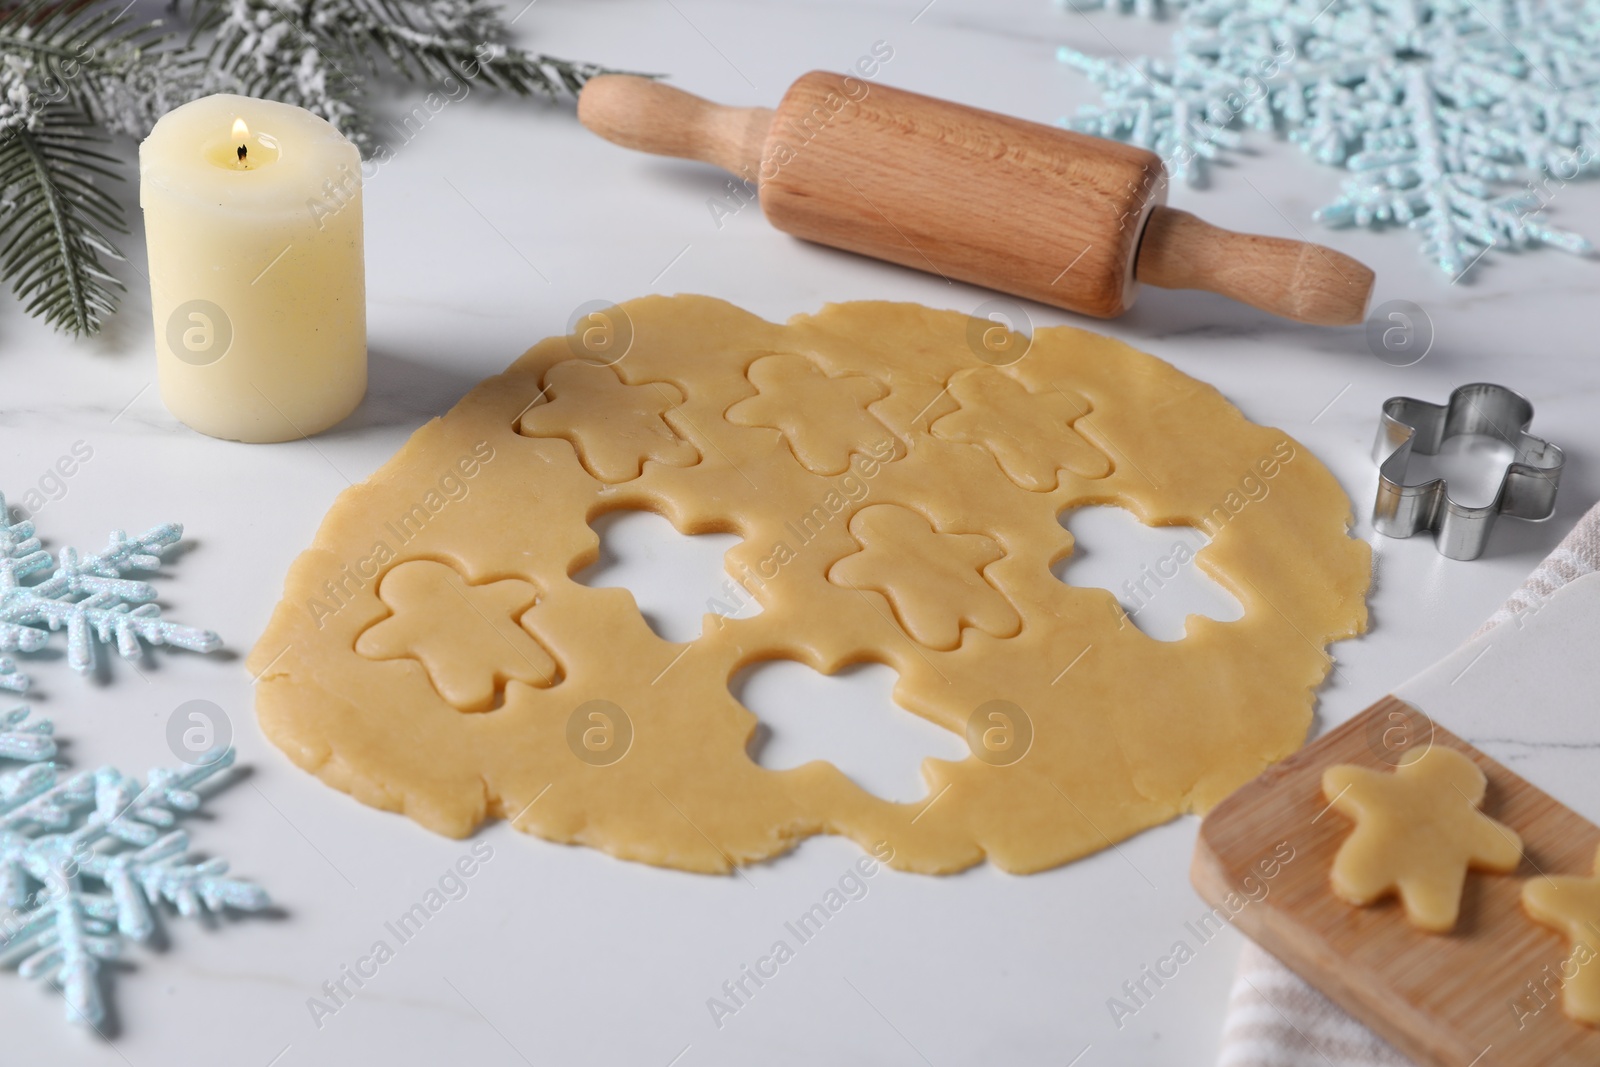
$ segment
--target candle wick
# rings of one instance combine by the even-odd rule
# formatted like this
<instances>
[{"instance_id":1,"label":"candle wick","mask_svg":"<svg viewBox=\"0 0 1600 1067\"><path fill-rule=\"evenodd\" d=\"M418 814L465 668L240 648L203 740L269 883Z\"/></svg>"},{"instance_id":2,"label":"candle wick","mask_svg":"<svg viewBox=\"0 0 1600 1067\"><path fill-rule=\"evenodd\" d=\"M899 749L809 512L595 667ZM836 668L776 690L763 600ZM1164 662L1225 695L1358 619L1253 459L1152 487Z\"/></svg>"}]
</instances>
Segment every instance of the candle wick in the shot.
<instances>
[{"instance_id":1,"label":"candle wick","mask_svg":"<svg viewBox=\"0 0 1600 1067\"><path fill-rule=\"evenodd\" d=\"M241 164L246 162L247 152L247 146L244 144L240 144L237 149L237 156L238 160Z\"/></svg>"}]
</instances>

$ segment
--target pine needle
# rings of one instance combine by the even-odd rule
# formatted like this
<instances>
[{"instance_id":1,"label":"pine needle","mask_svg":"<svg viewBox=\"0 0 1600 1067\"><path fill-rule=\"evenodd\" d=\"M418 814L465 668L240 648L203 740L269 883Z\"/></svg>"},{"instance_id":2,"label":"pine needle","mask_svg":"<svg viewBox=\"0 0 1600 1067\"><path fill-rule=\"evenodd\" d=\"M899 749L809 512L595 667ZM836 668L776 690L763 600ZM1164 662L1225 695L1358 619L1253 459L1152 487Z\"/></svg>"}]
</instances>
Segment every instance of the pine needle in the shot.
<instances>
[{"instance_id":1,"label":"pine needle","mask_svg":"<svg viewBox=\"0 0 1600 1067\"><path fill-rule=\"evenodd\" d=\"M374 86L385 79L448 86L454 78L521 95L576 95L588 79L609 69L512 47L500 10L485 0L174 0L172 12L189 23L189 33L175 40L161 21L138 20L125 0L0 0L0 274L29 312L76 336L94 334L117 307L117 292L125 289L107 264L124 258L107 233L126 233L124 204L107 191L107 181L121 181L128 161L105 153L110 133L143 137L161 114L182 103L214 92L232 92L295 104L327 119L369 153L377 147L369 106Z\"/></svg>"},{"instance_id":2,"label":"pine needle","mask_svg":"<svg viewBox=\"0 0 1600 1067\"><path fill-rule=\"evenodd\" d=\"M108 141L92 119L70 105L49 105L39 112L36 129L14 127L0 136L0 189L5 190L5 225L0 235L0 279L8 283L29 314L41 317L58 329L78 335L93 334L117 307L116 291L125 287L105 266L105 260L124 258L105 235L106 231L126 232L122 205L99 186L98 179L121 179L114 169L121 162L98 149Z\"/></svg>"}]
</instances>

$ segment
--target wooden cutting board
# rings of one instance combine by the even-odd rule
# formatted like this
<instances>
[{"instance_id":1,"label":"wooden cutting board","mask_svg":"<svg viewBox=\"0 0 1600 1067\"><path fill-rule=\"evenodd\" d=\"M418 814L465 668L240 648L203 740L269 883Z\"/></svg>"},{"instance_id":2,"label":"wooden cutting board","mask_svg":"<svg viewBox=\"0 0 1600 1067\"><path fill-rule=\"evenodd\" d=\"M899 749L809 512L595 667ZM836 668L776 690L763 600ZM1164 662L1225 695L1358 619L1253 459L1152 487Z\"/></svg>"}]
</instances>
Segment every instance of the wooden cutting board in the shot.
<instances>
[{"instance_id":1,"label":"wooden cutting board","mask_svg":"<svg viewBox=\"0 0 1600 1067\"><path fill-rule=\"evenodd\" d=\"M1484 736L1514 735L1531 717L1573 715L1576 723L1592 721L1600 686L1600 574L1571 584L1522 626L1508 622L1399 691L1412 695L1414 704L1390 695L1236 792L1212 810L1202 823L1190 876L1203 899L1231 916L1235 926L1416 1062L1429 1067L1547 1067L1600 1064L1600 1032L1571 1021L1560 1009L1560 970L1573 951L1562 935L1527 918L1520 905L1521 883L1542 874L1590 875L1600 838L1600 828L1445 728L1440 720L1463 720L1479 731L1496 720L1501 728ZM1428 744L1456 748L1474 759L1489 779L1483 811L1524 836L1524 862L1513 875L1469 874L1458 927L1449 935L1432 935L1412 927L1393 898L1363 909L1334 897L1328 883L1333 858L1353 824L1327 804L1320 785L1324 769L1340 763L1390 770L1406 753ZM1568 780L1565 794L1588 805L1591 785Z\"/></svg>"}]
</instances>

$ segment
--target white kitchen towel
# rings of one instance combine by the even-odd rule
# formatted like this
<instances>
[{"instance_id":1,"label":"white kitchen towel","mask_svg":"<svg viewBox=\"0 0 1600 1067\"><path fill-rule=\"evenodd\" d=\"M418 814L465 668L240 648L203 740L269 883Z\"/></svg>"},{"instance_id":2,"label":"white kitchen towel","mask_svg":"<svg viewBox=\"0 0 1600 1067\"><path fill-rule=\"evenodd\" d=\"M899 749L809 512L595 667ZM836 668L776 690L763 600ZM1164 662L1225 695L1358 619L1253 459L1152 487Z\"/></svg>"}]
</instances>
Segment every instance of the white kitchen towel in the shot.
<instances>
[{"instance_id":1,"label":"white kitchen towel","mask_svg":"<svg viewBox=\"0 0 1600 1067\"><path fill-rule=\"evenodd\" d=\"M1410 1061L1255 944L1248 941L1241 953L1222 1037L1218 1067L1411 1067ZM1479 629L1478 634L1540 607L1558 588L1583 575L1600 570L1600 508L1599 504L1588 513L1499 610Z\"/></svg>"}]
</instances>

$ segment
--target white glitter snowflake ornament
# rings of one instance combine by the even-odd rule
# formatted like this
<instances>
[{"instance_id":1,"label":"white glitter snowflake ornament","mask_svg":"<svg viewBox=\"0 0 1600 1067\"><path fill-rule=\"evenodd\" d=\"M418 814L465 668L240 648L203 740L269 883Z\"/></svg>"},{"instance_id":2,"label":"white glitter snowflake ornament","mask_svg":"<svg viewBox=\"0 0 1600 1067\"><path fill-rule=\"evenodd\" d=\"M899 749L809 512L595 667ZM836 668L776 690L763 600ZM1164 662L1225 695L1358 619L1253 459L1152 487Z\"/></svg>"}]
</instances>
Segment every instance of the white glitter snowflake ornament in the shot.
<instances>
[{"instance_id":1,"label":"white glitter snowflake ornament","mask_svg":"<svg viewBox=\"0 0 1600 1067\"><path fill-rule=\"evenodd\" d=\"M1167 0L1180 14L1171 59L1109 60L1062 47L1059 59L1085 72L1102 90L1104 104L1085 108L1068 125L1085 132L1132 141L1161 154L1174 176L1196 183L1207 160L1240 143L1239 129L1278 130L1320 162L1349 169L1340 197L1315 213L1328 226L1407 224L1421 233L1425 250L1452 279L1461 276L1490 249L1548 245L1581 255L1593 251L1588 239L1542 221L1543 210L1567 182L1600 169L1600 0ZM1154 4L1139 2L1135 9L1149 14Z\"/></svg>"},{"instance_id":2,"label":"white glitter snowflake ornament","mask_svg":"<svg viewBox=\"0 0 1600 1067\"><path fill-rule=\"evenodd\" d=\"M161 525L134 539L119 530L112 533L107 547L97 554L81 556L71 548L62 549L59 560L43 549L30 520L13 523L4 496L0 493L0 652L41 650L48 642L52 632L65 628L68 665L81 674L89 673L95 662L94 642L115 643L123 658L132 659L141 655L141 640L156 645L167 644L203 653L220 649L222 640L213 632L166 621L153 601L157 592L149 583L123 577L130 571L159 568L159 553L181 539L182 527L176 524ZM0 656L0 688L24 692L30 681L11 659ZM49 578L29 580L47 571Z\"/></svg>"},{"instance_id":3,"label":"white glitter snowflake ornament","mask_svg":"<svg viewBox=\"0 0 1600 1067\"><path fill-rule=\"evenodd\" d=\"M148 942L157 928L153 906L165 901L186 918L230 908L251 911L268 907L268 894L253 883L225 877L228 865L217 858L189 864L187 833L171 829L179 816L197 810L204 799L192 790L234 762L231 748L195 767L152 770L145 784L110 767L58 780L50 721L24 724L29 709L20 708L0 717L0 756L28 764L0 775L0 960L17 964L21 977L48 980L66 999L68 1020L99 1029L106 1016L99 975L99 961L118 958L125 941Z\"/></svg>"}]
</instances>

